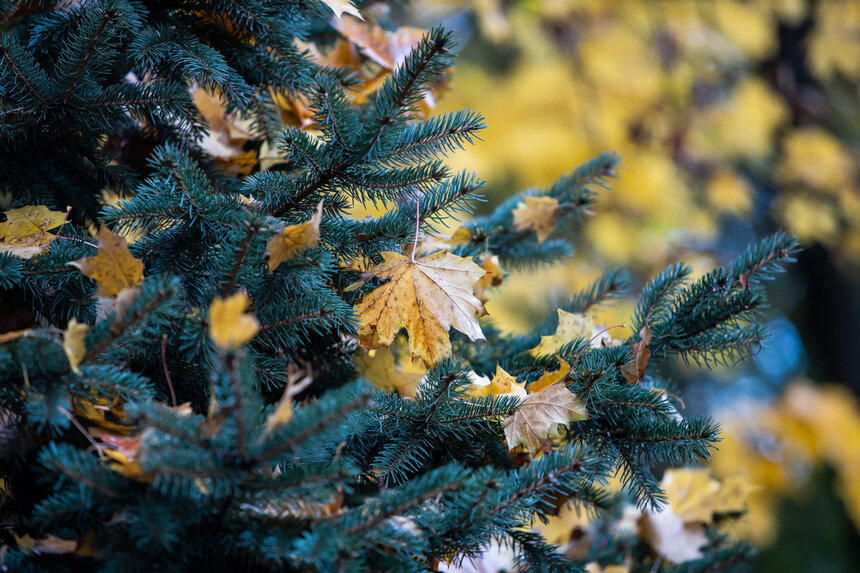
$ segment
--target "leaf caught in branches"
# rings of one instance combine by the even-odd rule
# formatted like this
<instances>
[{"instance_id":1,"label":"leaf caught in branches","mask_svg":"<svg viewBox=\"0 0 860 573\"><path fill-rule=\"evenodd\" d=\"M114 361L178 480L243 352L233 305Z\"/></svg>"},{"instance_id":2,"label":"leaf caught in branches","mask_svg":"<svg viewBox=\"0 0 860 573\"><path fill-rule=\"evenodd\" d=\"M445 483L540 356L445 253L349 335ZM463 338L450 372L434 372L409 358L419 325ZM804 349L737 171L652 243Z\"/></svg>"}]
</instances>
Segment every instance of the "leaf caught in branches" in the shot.
<instances>
[{"instance_id":1,"label":"leaf caught in branches","mask_svg":"<svg viewBox=\"0 0 860 573\"><path fill-rule=\"evenodd\" d=\"M6 211L6 221L0 223L0 252L6 252L25 259L29 259L43 251L45 247L53 241L55 236L47 232L65 223L68 212L52 211L42 204L36 206L27 206Z\"/></svg>"},{"instance_id":2,"label":"leaf caught in branches","mask_svg":"<svg viewBox=\"0 0 860 573\"><path fill-rule=\"evenodd\" d=\"M521 402L516 412L504 420L504 430L509 449L521 444L533 454L543 447L543 440L556 433L558 425L588 419L588 413L582 400L567 389L564 384L555 384L530 395Z\"/></svg>"},{"instance_id":3,"label":"leaf caught in branches","mask_svg":"<svg viewBox=\"0 0 860 573\"><path fill-rule=\"evenodd\" d=\"M519 231L535 230L539 243L546 240L554 230L558 216L558 201L554 198L545 196L533 197L527 197L513 211L513 224L515 229Z\"/></svg>"},{"instance_id":4,"label":"leaf caught in branches","mask_svg":"<svg viewBox=\"0 0 860 573\"><path fill-rule=\"evenodd\" d=\"M272 272L283 262L291 260L302 250L316 246L320 239L320 225L322 214L323 202L319 202L314 215L306 222L287 226L268 242L265 253L268 257L268 263L269 271Z\"/></svg>"},{"instance_id":5,"label":"leaf caught in branches","mask_svg":"<svg viewBox=\"0 0 860 573\"><path fill-rule=\"evenodd\" d=\"M369 349L390 345L401 328L405 327L409 335L409 351L413 356L421 357L428 366L452 354L448 330L452 327L464 333L473 341L485 339L477 319L484 313L484 306L473 295L473 284L486 273L470 259L459 257L446 252L440 252L415 260L396 252L383 252L384 262L368 270L367 275L389 281L365 296L356 306L355 310L361 321L359 331L362 345Z\"/></svg>"},{"instance_id":6,"label":"leaf caught in branches","mask_svg":"<svg viewBox=\"0 0 860 573\"><path fill-rule=\"evenodd\" d=\"M101 226L98 235L98 251L97 255L73 261L67 264L77 267L83 274L96 281L98 286L96 295L104 297L113 298L125 289L135 287L143 283L144 264L130 254L125 237L115 234L105 226Z\"/></svg>"}]
</instances>

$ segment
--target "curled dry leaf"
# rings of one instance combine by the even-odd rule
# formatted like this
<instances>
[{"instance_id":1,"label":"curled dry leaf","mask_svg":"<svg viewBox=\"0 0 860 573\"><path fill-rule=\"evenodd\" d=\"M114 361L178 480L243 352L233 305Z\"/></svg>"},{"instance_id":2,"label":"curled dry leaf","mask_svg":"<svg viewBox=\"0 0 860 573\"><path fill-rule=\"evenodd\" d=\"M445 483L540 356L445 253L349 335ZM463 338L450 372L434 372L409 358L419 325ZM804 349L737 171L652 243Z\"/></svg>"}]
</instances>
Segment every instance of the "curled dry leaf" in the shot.
<instances>
[{"instance_id":1,"label":"curled dry leaf","mask_svg":"<svg viewBox=\"0 0 860 573\"><path fill-rule=\"evenodd\" d=\"M558 425L584 420L589 417L583 401L577 396L568 390L564 384L558 383L531 394L522 401L514 414L504 420L504 432L510 450L521 444L533 453L541 449L544 439L556 434Z\"/></svg>"},{"instance_id":2,"label":"curled dry leaf","mask_svg":"<svg viewBox=\"0 0 860 573\"><path fill-rule=\"evenodd\" d=\"M535 230L539 242L546 240L554 230L558 216L558 201L550 196L527 197L513 210L513 224L515 229L519 231Z\"/></svg>"},{"instance_id":3,"label":"curled dry leaf","mask_svg":"<svg viewBox=\"0 0 860 573\"><path fill-rule=\"evenodd\" d=\"M363 18L357 8L353 4L351 0L320 0L333 11L335 16L340 19L344 13L352 15L363 20Z\"/></svg>"},{"instance_id":4,"label":"curled dry leaf","mask_svg":"<svg viewBox=\"0 0 860 573\"><path fill-rule=\"evenodd\" d=\"M490 287L497 287L501 285L505 276L503 269L499 265L499 258L495 255L484 254L480 259L480 267L485 270L485 274L473 286L475 297L485 303L488 299L486 292Z\"/></svg>"},{"instance_id":5,"label":"curled dry leaf","mask_svg":"<svg viewBox=\"0 0 860 573\"><path fill-rule=\"evenodd\" d=\"M409 333L409 350L412 356L419 357L429 366L450 355L452 351L448 331L452 327L467 335L472 341L485 339L477 319L485 312L482 303L474 297L472 287L486 272L470 259L458 257L447 252L440 252L415 260L396 252L383 252L384 262L368 270L367 275L389 281L364 297L354 308L361 322L358 331L363 347L370 349L390 345L402 327Z\"/></svg>"},{"instance_id":6,"label":"curled dry leaf","mask_svg":"<svg viewBox=\"0 0 860 573\"><path fill-rule=\"evenodd\" d=\"M644 376L651 353L649 346L652 336L651 330L647 324L640 330L640 340L632 344L631 348L632 360L622 371L628 383L633 384L637 382Z\"/></svg>"},{"instance_id":7,"label":"curled dry leaf","mask_svg":"<svg viewBox=\"0 0 860 573\"><path fill-rule=\"evenodd\" d=\"M556 383L563 379L570 371L571 365L559 356L556 356L560 366L557 370L551 371L547 371L536 380L529 384L528 389L530 393L535 393Z\"/></svg>"},{"instance_id":8,"label":"curled dry leaf","mask_svg":"<svg viewBox=\"0 0 860 573\"><path fill-rule=\"evenodd\" d=\"M594 325L593 320L589 316L579 313L573 313L567 312L562 309L557 309L559 320L558 326L555 333L549 336L542 336L539 345L527 351L533 356L541 356L550 355L566 344L571 342L576 339L582 339L589 340L592 336L594 329Z\"/></svg>"},{"instance_id":9,"label":"curled dry leaf","mask_svg":"<svg viewBox=\"0 0 860 573\"><path fill-rule=\"evenodd\" d=\"M306 222L287 226L279 233L274 236L268 243L265 253L268 257L268 263L269 271L272 272L282 263L293 259L297 253L305 249L315 247L320 241L320 225L323 207L322 200L318 205L314 215Z\"/></svg>"},{"instance_id":10,"label":"curled dry leaf","mask_svg":"<svg viewBox=\"0 0 860 573\"><path fill-rule=\"evenodd\" d=\"M115 234L105 226L101 226L98 235L98 255L83 258L67 264L76 267L86 276L96 281L98 287L95 295L102 297L116 297L122 290L142 285L144 264L130 254L125 237Z\"/></svg>"},{"instance_id":11,"label":"curled dry leaf","mask_svg":"<svg viewBox=\"0 0 860 573\"><path fill-rule=\"evenodd\" d=\"M471 396L478 397L493 395L510 395L525 398L528 394L523 384L517 383L516 378L497 365L497 370L492 380L486 384L478 384L474 382L466 388L466 393Z\"/></svg>"},{"instance_id":12,"label":"curled dry leaf","mask_svg":"<svg viewBox=\"0 0 860 573\"><path fill-rule=\"evenodd\" d=\"M224 350L233 350L239 348L253 338L259 330L259 323L254 315L245 313L249 301L244 292L239 292L225 299L220 297L213 300L209 310L209 324L210 336L217 346Z\"/></svg>"},{"instance_id":13,"label":"curled dry leaf","mask_svg":"<svg viewBox=\"0 0 860 573\"><path fill-rule=\"evenodd\" d=\"M46 246L54 240L55 235L48 233L48 231L63 225L69 212L52 211L42 204L37 206L27 206L6 211L6 220L0 223L0 252L6 252L22 258L28 259L42 252Z\"/></svg>"}]
</instances>

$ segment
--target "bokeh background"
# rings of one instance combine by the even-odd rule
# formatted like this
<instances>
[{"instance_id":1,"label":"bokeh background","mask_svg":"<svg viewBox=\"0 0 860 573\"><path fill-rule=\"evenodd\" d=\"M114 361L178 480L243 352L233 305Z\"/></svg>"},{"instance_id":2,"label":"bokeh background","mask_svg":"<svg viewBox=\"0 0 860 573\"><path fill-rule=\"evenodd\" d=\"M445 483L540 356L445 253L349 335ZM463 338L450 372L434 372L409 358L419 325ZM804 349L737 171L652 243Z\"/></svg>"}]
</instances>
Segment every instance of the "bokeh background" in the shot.
<instances>
[{"instance_id":1,"label":"bokeh background","mask_svg":"<svg viewBox=\"0 0 860 573\"><path fill-rule=\"evenodd\" d=\"M781 228L796 233L805 248L796 266L771 289L771 306L766 317L773 337L752 362L707 370L684 364L665 364L662 373L683 389L688 414L710 413L722 423L726 434L710 470L718 479L740 474L756 487L736 533L752 540L760 550L757 571L860 571L860 322L857 260L860 253L860 196L857 177L860 128L860 2L852 0L673 0L663 1L535 0L420 0L403 17L405 23L424 28L441 23L455 32L463 49L453 79L436 110L477 109L488 118L482 142L453 156L452 167L473 169L488 180L486 211L515 191L546 184L601 151L616 150L624 157L618 176L582 228L577 257L547 270L510 275L487 305L495 322L507 330L523 331L609 266L631 268L637 287L666 265L683 259L701 273L734 257L745 245ZM602 311L597 320L616 325L630 316L630 301Z\"/></svg>"}]
</instances>

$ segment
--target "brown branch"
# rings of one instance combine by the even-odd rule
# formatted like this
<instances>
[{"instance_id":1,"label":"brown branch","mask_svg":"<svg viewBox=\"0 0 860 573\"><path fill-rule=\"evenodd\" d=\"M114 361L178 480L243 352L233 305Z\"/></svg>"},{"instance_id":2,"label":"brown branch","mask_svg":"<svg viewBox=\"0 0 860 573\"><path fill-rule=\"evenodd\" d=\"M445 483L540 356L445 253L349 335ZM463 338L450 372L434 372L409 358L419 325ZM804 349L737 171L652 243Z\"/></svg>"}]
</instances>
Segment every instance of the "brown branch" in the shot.
<instances>
[{"instance_id":1,"label":"brown branch","mask_svg":"<svg viewBox=\"0 0 860 573\"><path fill-rule=\"evenodd\" d=\"M60 98L60 103L65 104L71 96L74 91L84 72L90 59L95 52L96 44L103 33L109 21L116 15L113 9L108 9L104 14L97 30L91 38L77 67L70 83L66 91Z\"/></svg>"}]
</instances>

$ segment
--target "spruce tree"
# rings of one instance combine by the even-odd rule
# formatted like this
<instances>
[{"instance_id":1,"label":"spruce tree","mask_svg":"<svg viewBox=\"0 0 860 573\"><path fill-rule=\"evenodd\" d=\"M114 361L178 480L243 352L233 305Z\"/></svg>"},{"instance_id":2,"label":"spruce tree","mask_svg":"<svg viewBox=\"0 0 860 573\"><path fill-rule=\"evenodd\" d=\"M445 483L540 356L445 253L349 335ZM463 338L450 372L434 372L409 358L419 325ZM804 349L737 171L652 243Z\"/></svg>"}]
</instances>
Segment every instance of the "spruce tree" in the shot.
<instances>
[{"instance_id":1,"label":"spruce tree","mask_svg":"<svg viewBox=\"0 0 860 573\"><path fill-rule=\"evenodd\" d=\"M779 233L748 249L733 262L694 280L683 263L671 267L643 286L631 322L634 335L624 341L589 332L543 345L563 322L629 291L626 273L613 269L525 335L504 334L483 319L477 288L501 271L558 263L572 255L573 232L615 172L619 158L609 152L582 165L550 187L522 192L486 215L469 218L451 238L433 233L470 209L484 183L472 173L451 173L442 160L447 152L474 140L484 121L471 110L420 118L418 104L451 67L455 46L445 30L433 28L367 101L356 105L349 96L358 78L344 69L318 66L296 40L332 44L331 10L318 0L140 2L129 0L92 0L76 3L0 3L5 19L0 40L0 183L11 200L1 232L0 291L6 311L24 311L0 336L3 498L2 565L6 570L155 570L423 571L478 553L492 540L514 546L522 571L579 571L580 567L526 528L570 501L607 516L619 506L602 485L619 473L636 505L654 511L665 501L655 470L705 461L719 438L718 426L708 418L683 418L653 367L662 359L728 363L754 354L767 334L757 315L767 303L762 285L796 253L795 239ZM261 139L275 143L284 163L242 177L223 167L200 145L207 126L191 99L193 89L221 94L229 112L243 113ZM636 570L675 569L640 543L620 539L609 530L595 557L604 565L633 558ZM678 570L709 570L742 561L750 549L712 534L701 559L684 563ZM281 126L274 100L279 91L308 102L316 132ZM393 388L381 391L356 369L371 349ZM385 215L357 220L348 215L354 203L383 205ZM411 392L403 368L413 360L428 370ZM105 188L122 196L118 203L103 200Z\"/></svg>"}]
</instances>

